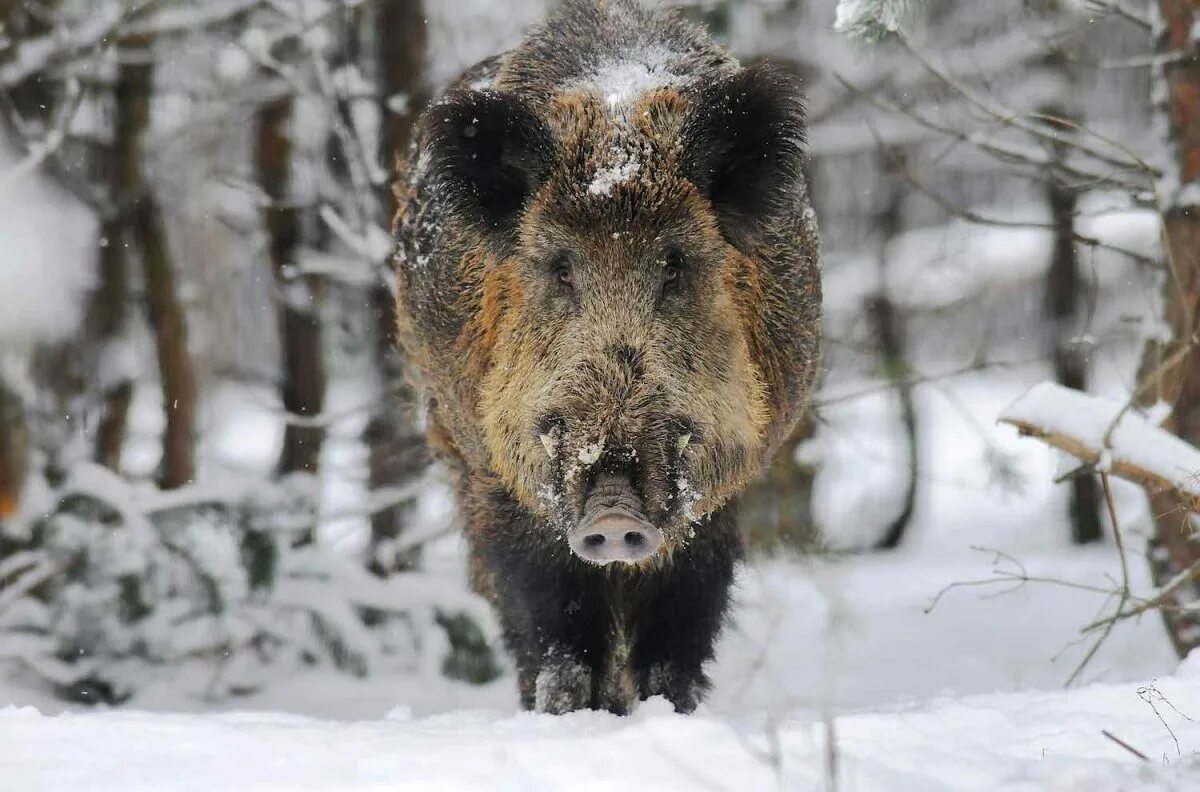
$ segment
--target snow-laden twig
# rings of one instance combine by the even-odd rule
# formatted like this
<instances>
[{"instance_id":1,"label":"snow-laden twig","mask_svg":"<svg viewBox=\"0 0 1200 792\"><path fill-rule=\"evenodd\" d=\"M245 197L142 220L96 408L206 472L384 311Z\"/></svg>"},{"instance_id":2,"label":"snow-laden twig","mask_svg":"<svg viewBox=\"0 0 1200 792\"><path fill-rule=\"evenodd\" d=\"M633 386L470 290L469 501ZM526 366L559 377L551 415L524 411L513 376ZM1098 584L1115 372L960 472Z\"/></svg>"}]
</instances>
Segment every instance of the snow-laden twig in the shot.
<instances>
[{"instance_id":1,"label":"snow-laden twig","mask_svg":"<svg viewBox=\"0 0 1200 792\"><path fill-rule=\"evenodd\" d=\"M852 39L863 42L872 43L879 41L891 34L897 33L913 22L919 11L924 4L924 0L840 0L837 7L834 29Z\"/></svg>"},{"instance_id":2,"label":"snow-laden twig","mask_svg":"<svg viewBox=\"0 0 1200 792\"><path fill-rule=\"evenodd\" d=\"M24 143L27 152L24 157L0 175L0 193L5 192L43 165L46 161L57 154L66 138L70 124L81 104L83 92L77 79L69 79L66 86L66 95L56 111L56 116L49 129L41 139Z\"/></svg>"},{"instance_id":3,"label":"snow-laden twig","mask_svg":"<svg viewBox=\"0 0 1200 792\"><path fill-rule=\"evenodd\" d=\"M130 12L124 11L118 2L97 8L84 23L72 26L63 23L44 35L19 41L16 45L15 56L7 63L0 67L0 85L7 87L15 86L35 75L46 71L50 66L101 46L105 41L110 40ZM133 14L145 9L158 0L144 0L134 7Z\"/></svg>"},{"instance_id":4,"label":"snow-laden twig","mask_svg":"<svg viewBox=\"0 0 1200 792\"><path fill-rule=\"evenodd\" d=\"M203 3L163 8L144 20L133 22L122 27L122 34L147 35L155 37L177 34L191 34L197 31L227 23L239 16L250 12L265 4L265 0L207 0Z\"/></svg>"},{"instance_id":5,"label":"snow-laden twig","mask_svg":"<svg viewBox=\"0 0 1200 792\"><path fill-rule=\"evenodd\" d=\"M4 611L39 586L52 578L62 570L62 565L49 557L44 557L10 584L6 585L0 593L0 614Z\"/></svg>"}]
</instances>

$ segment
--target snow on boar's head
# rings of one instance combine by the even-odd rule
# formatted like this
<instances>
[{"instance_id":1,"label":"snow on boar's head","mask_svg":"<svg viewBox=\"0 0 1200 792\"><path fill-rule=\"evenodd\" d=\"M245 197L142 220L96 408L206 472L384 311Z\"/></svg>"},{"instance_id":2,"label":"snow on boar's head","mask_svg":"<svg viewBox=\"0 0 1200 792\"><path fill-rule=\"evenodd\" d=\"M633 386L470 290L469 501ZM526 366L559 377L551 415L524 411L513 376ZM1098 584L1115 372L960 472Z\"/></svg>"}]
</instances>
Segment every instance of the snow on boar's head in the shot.
<instances>
[{"instance_id":1,"label":"snow on boar's head","mask_svg":"<svg viewBox=\"0 0 1200 792\"><path fill-rule=\"evenodd\" d=\"M444 413L455 400L471 418L441 417L470 468L473 421L480 460L521 503L566 535L575 554L593 563L640 563L665 556L703 527L703 518L743 488L791 427L811 385L819 337L816 235L801 173L803 118L798 81L784 69L765 63L722 71L720 79L644 87L581 85L537 93L497 90L455 90L427 112L419 129L417 171L429 186L426 219L441 225L439 254L454 258L459 285L453 296L432 294L411 272L401 277L402 334L415 332L402 304L434 301L461 318L452 324L454 355L447 355L427 338L417 355ZM400 221L420 225L418 208Z\"/></svg>"}]
</instances>

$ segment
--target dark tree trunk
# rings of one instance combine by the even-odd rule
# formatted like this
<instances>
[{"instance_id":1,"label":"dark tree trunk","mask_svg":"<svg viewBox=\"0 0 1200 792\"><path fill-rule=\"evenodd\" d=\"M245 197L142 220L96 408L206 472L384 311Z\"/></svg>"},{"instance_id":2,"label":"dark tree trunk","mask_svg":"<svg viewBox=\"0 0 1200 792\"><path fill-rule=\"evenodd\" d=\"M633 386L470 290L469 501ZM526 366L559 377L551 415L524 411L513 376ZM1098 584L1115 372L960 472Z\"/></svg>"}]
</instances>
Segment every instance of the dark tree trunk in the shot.
<instances>
[{"instance_id":1,"label":"dark tree trunk","mask_svg":"<svg viewBox=\"0 0 1200 792\"><path fill-rule=\"evenodd\" d=\"M135 35L124 38L119 45L121 65L118 81L120 115L117 119L117 172L112 175L124 199L117 207L122 223L118 245L128 241L135 242L140 252L148 314L155 337L165 418L160 484L165 490L182 486L194 480L195 423L197 391L188 341L186 311L180 299L173 262L162 215L143 173L141 143L148 125L154 81L151 36ZM120 414L105 416L114 422L104 429L112 440L123 433L123 409L128 396L118 387L110 402Z\"/></svg>"},{"instance_id":2,"label":"dark tree trunk","mask_svg":"<svg viewBox=\"0 0 1200 792\"><path fill-rule=\"evenodd\" d=\"M897 548L902 542L915 508L920 463L917 418L909 369L905 356L905 336L902 317L886 294L881 294L868 302L868 312L876 340L877 348L886 377L895 390L901 411L901 419L906 443L907 479L901 509L876 544L875 549L888 550Z\"/></svg>"},{"instance_id":3,"label":"dark tree trunk","mask_svg":"<svg viewBox=\"0 0 1200 792\"><path fill-rule=\"evenodd\" d=\"M325 378L322 351L322 332L319 310L319 281L316 277L297 275L294 270L301 231L298 209L291 205L290 187L292 147L287 128L292 116L293 100L289 95L266 103L258 113L256 159L260 183L272 203L265 211L264 221L269 239L269 258L278 291L279 336L282 356L280 389L283 405L292 420L287 425L278 466L279 473L318 472L325 431L321 425L308 423L319 419L324 408Z\"/></svg>"},{"instance_id":4,"label":"dark tree trunk","mask_svg":"<svg viewBox=\"0 0 1200 792\"><path fill-rule=\"evenodd\" d=\"M180 300L161 212L153 198L146 193L133 210L130 229L138 239L141 250L147 303L155 337L166 423L163 440L163 456L159 484L165 489L175 489L194 480L195 421L197 402L197 390L188 342L185 310Z\"/></svg>"},{"instance_id":5,"label":"dark tree trunk","mask_svg":"<svg viewBox=\"0 0 1200 792\"><path fill-rule=\"evenodd\" d=\"M91 298L87 326L91 337L101 348L106 344L118 342L127 330L130 266L129 259L129 212L145 191L140 172L140 138L147 121L147 98L138 94L150 89L137 65L125 61L119 68L114 94L113 143L105 165L112 212L102 223L101 234L104 241L99 256L99 286ZM108 390L102 395L103 407L94 445L96 461L113 470L119 469L126 433L128 412L133 393L133 382L126 378L111 382Z\"/></svg>"},{"instance_id":6,"label":"dark tree trunk","mask_svg":"<svg viewBox=\"0 0 1200 792\"><path fill-rule=\"evenodd\" d=\"M904 192L898 175L907 165L903 151L895 148L885 148L881 153L881 170L886 191L876 219L879 241L880 292L867 302L866 309L884 377L894 389L900 409L906 449L907 477L901 508L874 547L878 550L896 549L902 542L915 509L920 465L917 410L915 406L903 316L891 300L888 282L888 247L901 231Z\"/></svg>"},{"instance_id":7,"label":"dark tree trunk","mask_svg":"<svg viewBox=\"0 0 1200 792\"><path fill-rule=\"evenodd\" d=\"M1074 233L1074 221L1077 199L1075 190L1053 179L1046 190L1054 236L1052 256L1045 280L1044 312L1049 333L1048 344L1057 383L1084 392L1088 386L1088 348L1077 339L1088 299L1088 285L1080 268ZM1077 545L1098 542L1102 539L1102 525L1100 517L1100 487L1096 476L1088 469L1071 478L1070 514L1072 539ZM1060 107L1046 107L1042 111L1049 119L1063 119L1063 123L1048 121L1058 137L1070 134L1071 126L1066 112ZM1066 157L1066 142L1060 138L1053 146L1051 154L1057 161Z\"/></svg>"},{"instance_id":8,"label":"dark tree trunk","mask_svg":"<svg viewBox=\"0 0 1200 792\"><path fill-rule=\"evenodd\" d=\"M1200 330L1200 218L1199 207L1174 200L1165 210L1166 262L1172 274L1166 279L1165 310L1174 341L1166 344L1148 343L1142 365L1141 396L1144 402L1165 401L1172 409L1163 426L1194 445L1200 445L1200 348L1193 342ZM1181 185L1200 183L1200 58L1191 33L1200 21L1200 0L1158 0L1164 26L1156 51L1163 53L1191 51L1192 57L1182 60L1170 60L1162 67L1166 83L1165 107L1159 108L1169 119L1174 161ZM1161 609L1170 637L1180 657L1200 645L1200 612L1182 608L1200 598L1200 587L1196 583L1196 573L1200 568L1200 547L1193 518L1166 494L1150 492L1151 512L1155 517L1155 534L1150 546L1151 565L1155 582L1160 586L1182 573L1192 569L1192 585L1180 588L1173 600Z\"/></svg>"},{"instance_id":9,"label":"dark tree trunk","mask_svg":"<svg viewBox=\"0 0 1200 792\"><path fill-rule=\"evenodd\" d=\"M379 401L370 418L363 439L368 448L369 486L373 492L411 482L428 464L428 458L412 407L415 395L405 380L403 366L394 338L395 315L392 294L388 284L380 283L372 289L371 301L376 317L375 366L382 384ZM429 99L423 80L427 50L427 33L421 0L381 0L378 19L380 88L384 126L380 156L389 169L406 152L415 120ZM396 552L393 544L405 530L413 509L410 502L377 510L371 517L371 538L368 549L368 568L382 576L415 563L415 552ZM397 208L389 185L380 191L380 202L388 214L383 221L389 223Z\"/></svg>"},{"instance_id":10,"label":"dark tree trunk","mask_svg":"<svg viewBox=\"0 0 1200 792\"><path fill-rule=\"evenodd\" d=\"M0 379L0 526L6 520L14 516L19 511L21 494L28 471L29 459L29 433L26 413L21 398Z\"/></svg>"},{"instance_id":11,"label":"dark tree trunk","mask_svg":"<svg viewBox=\"0 0 1200 792\"><path fill-rule=\"evenodd\" d=\"M415 122L429 99L428 89L423 80L427 60L428 36L422 0L380 0L377 29L379 38L381 108L384 126L379 157L390 171L407 150ZM389 221L396 211L395 198L389 186L384 188L382 196Z\"/></svg>"}]
</instances>

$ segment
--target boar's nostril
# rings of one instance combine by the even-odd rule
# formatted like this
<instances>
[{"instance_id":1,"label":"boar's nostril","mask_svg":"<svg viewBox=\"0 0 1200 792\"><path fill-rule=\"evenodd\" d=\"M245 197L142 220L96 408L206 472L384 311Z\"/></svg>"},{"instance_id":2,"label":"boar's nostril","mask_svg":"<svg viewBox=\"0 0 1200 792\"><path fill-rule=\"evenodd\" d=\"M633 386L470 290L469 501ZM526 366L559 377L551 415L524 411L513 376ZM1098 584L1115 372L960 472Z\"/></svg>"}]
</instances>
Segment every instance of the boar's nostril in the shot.
<instances>
[{"instance_id":1,"label":"boar's nostril","mask_svg":"<svg viewBox=\"0 0 1200 792\"><path fill-rule=\"evenodd\" d=\"M639 532L631 531L626 533L624 538L626 543L634 547L638 547L645 543L646 539L644 535Z\"/></svg>"},{"instance_id":2,"label":"boar's nostril","mask_svg":"<svg viewBox=\"0 0 1200 792\"><path fill-rule=\"evenodd\" d=\"M583 541L585 546L592 548L596 548L604 544L606 540L603 534L590 534L585 537Z\"/></svg>"}]
</instances>

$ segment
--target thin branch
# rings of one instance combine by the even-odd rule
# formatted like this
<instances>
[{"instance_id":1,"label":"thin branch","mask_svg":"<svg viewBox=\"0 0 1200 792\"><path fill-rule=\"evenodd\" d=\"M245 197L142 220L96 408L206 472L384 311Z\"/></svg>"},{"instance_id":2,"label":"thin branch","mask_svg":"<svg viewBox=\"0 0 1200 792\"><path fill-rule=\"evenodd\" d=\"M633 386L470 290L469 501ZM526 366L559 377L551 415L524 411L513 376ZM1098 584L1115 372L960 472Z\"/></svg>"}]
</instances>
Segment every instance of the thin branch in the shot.
<instances>
[{"instance_id":1,"label":"thin branch","mask_svg":"<svg viewBox=\"0 0 1200 792\"><path fill-rule=\"evenodd\" d=\"M1038 228L1052 230L1056 227L1049 222L1027 221L1012 221L986 216L956 204L926 186L916 178L906 166L899 164L896 172L915 190L930 199L949 215L957 217L972 224L1004 228ZM1072 231L1071 238L1078 243L1097 249L1107 250L1126 257L1142 266L1158 267L1158 262L1152 258L1120 246L1104 242L1099 239Z\"/></svg>"},{"instance_id":2,"label":"thin branch","mask_svg":"<svg viewBox=\"0 0 1200 792\"><path fill-rule=\"evenodd\" d=\"M903 35L897 35L898 39L909 55L919 62L930 74L950 88L975 108L1002 124L1021 131L1043 141L1068 147L1083 155L1118 169L1136 168L1154 178L1161 176L1161 171L1137 156L1126 159L1117 158L1078 139L1064 138L1051 129L1040 124L1027 122L1021 114L994 106L974 93L964 84L937 67L923 56ZM1128 155L1129 151L1122 146L1119 150Z\"/></svg>"},{"instance_id":3,"label":"thin branch","mask_svg":"<svg viewBox=\"0 0 1200 792\"><path fill-rule=\"evenodd\" d=\"M1200 579L1200 560L1190 567L1178 573L1152 595L1144 598L1130 598L1139 600L1138 604L1125 609L1121 609L1109 616L1096 620L1082 628L1081 632L1087 633L1107 626L1108 624L1133 618L1149 611L1168 608L1173 597L1179 590Z\"/></svg>"},{"instance_id":4,"label":"thin branch","mask_svg":"<svg viewBox=\"0 0 1200 792\"><path fill-rule=\"evenodd\" d=\"M1149 32L1153 29L1150 20L1141 14L1132 10L1121 0L1084 0L1085 7L1091 10L1101 11L1116 16L1134 24Z\"/></svg>"},{"instance_id":5,"label":"thin branch","mask_svg":"<svg viewBox=\"0 0 1200 792\"><path fill-rule=\"evenodd\" d=\"M64 24L54 31L37 38L21 41L16 50L16 57L0 68L0 86L12 87L39 73L43 73L52 67L99 48L116 39L123 25L140 18L151 10L161 0L138 0L130 8L118 9L115 13L95 14L85 24L70 26Z\"/></svg>"},{"instance_id":6,"label":"thin branch","mask_svg":"<svg viewBox=\"0 0 1200 792\"><path fill-rule=\"evenodd\" d=\"M1143 761L1149 761L1149 757L1140 751L1131 746L1130 744L1119 738L1107 730L1101 730L1102 735L1133 755Z\"/></svg>"},{"instance_id":7,"label":"thin branch","mask_svg":"<svg viewBox=\"0 0 1200 792\"><path fill-rule=\"evenodd\" d=\"M912 109L867 94L836 72L833 77L849 90L859 94L870 105L882 111L907 117L924 128L966 144L1007 165L1018 165L1028 167L1036 177L1045 179L1047 174L1059 174L1060 180L1073 179L1079 184L1109 184L1131 192L1147 190L1150 185L1146 178L1131 182L1111 173L1107 174L1083 169L1059 159L1049 157L1037 150L1016 147L1000 143L977 133L969 133L949 125L938 123ZM1132 170L1128 166L1120 170Z\"/></svg>"},{"instance_id":8,"label":"thin branch","mask_svg":"<svg viewBox=\"0 0 1200 792\"><path fill-rule=\"evenodd\" d=\"M1131 597L1130 577L1122 533L1117 515L1108 473L1100 472L1100 478L1111 523L1112 530L1120 565L1121 583L1118 595L1119 599L1116 609L1118 613L1122 611ZM1092 660L1099 649L1110 635L1117 621L1112 619L1106 626L1067 680L1066 685L1069 686L1076 681Z\"/></svg>"}]
</instances>

